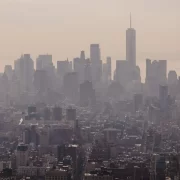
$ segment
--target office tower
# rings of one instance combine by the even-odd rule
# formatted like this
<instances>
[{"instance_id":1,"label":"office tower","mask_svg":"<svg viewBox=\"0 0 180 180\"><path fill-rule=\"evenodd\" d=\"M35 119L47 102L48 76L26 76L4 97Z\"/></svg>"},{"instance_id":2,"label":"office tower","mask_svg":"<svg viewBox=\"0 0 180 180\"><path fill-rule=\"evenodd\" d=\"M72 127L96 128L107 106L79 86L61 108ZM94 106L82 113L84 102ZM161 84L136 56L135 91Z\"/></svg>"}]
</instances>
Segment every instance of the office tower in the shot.
<instances>
[{"instance_id":1,"label":"office tower","mask_svg":"<svg viewBox=\"0 0 180 180\"><path fill-rule=\"evenodd\" d=\"M73 68L75 73L76 71L78 74L79 83L83 83L84 81L85 67L86 66L85 53L84 51L81 51L80 56L79 58L74 58L73 62L74 68Z\"/></svg>"},{"instance_id":2,"label":"office tower","mask_svg":"<svg viewBox=\"0 0 180 180\"><path fill-rule=\"evenodd\" d=\"M16 101L19 97L20 91L20 83L15 73L16 72L13 72L12 81L11 79L10 88L10 93L9 91L12 100Z\"/></svg>"},{"instance_id":3,"label":"office tower","mask_svg":"<svg viewBox=\"0 0 180 180\"><path fill-rule=\"evenodd\" d=\"M20 59L16 60L15 63L15 71L16 75L20 82L20 86L21 92L31 92L33 89L33 84L34 68L34 63L30 56L30 54L25 54L21 56Z\"/></svg>"},{"instance_id":4,"label":"office tower","mask_svg":"<svg viewBox=\"0 0 180 180\"><path fill-rule=\"evenodd\" d=\"M58 88L61 92L63 85L63 81L64 77L67 73L71 72L70 67L71 65L69 61L67 60L63 61L57 61L57 77L59 85L58 83Z\"/></svg>"},{"instance_id":5,"label":"office tower","mask_svg":"<svg viewBox=\"0 0 180 180\"><path fill-rule=\"evenodd\" d=\"M31 133L29 128L26 128L23 132L23 143L25 144L29 144L31 141Z\"/></svg>"},{"instance_id":6,"label":"office tower","mask_svg":"<svg viewBox=\"0 0 180 180\"><path fill-rule=\"evenodd\" d=\"M111 81L111 57L107 57L106 61L107 62L103 64L102 67L102 81L105 85L109 85Z\"/></svg>"},{"instance_id":7,"label":"office tower","mask_svg":"<svg viewBox=\"0 0 180 180\"><path fill-rule=\"evenodd\" d=\"M73 102L77 102L78 98L79 83L78 78L78 74L75 72L70 72L72 73L68 73L64 76L63 83L63 90L64 94L67 98Z\"/></svg>"},{"instance_id":8,"label":"office tower","mask_svg":"<svg viewBox=\"0 0 180 180\"><path fill-rule=\"evenodd\" d=\"M95 104L95 90L93 88L92 82L88 81L83 82L85 83L80 84L80 105L84 107Z\"/></svg>"},{"instance_id":9,"label":"office tower","mask_svg":"<svg viewBox=\"0 0 180 180\"><path fill-rule=\"evenodd\" d=\"M110 83L111 79L112 73L111 74L112 70L111 59L111 57L107 57L106 61L107 67L108 80Z\"/></svg>"},{"instance_id":10,"label":"office tower","mask_svg":"<svg viewBox=\"0 0 180 180\"><path fill-rule=\"evenodd\" d=\"M63 145L59 145L57 148L57 151L58 161L62 161L64 157L69 155L72 159L73 165L72 163L73 169L74 167L77 171L78 167L78 163L77 162L79 154L79 146L77 145L70 145L72 144L68 145L62 144Z\"/></svg>"},{"instance_id":11,"label":"office tower","mask_svg":"<svg viewBox=\"0 0 180 180\"><path fill-rule=\"evenodd\" d=\"M166 111L168 107L168 86L164 86L160 85L159 88L159 97L160 109L164 111Z\"/></svg>"},{"instance_id":12,"label":"office tower","mask_svg":"<svg viewBox=\"0 0 180 180\"><path fill-rule=\"evenodd\" d=\"M151 60L150 59L146 59L146 80L145 80L147 83L150 78L151 76Z\"/></svg>"},{"instance_id":13,"label":"office tower","mask_svg":"<svg viewBox=\"0 0 180 180\"><path fill-rule=\"evenodd\" d=\"M70 62L67 60L63 61L57 61L57 73L63 80L65 73L66 75L69 71L70 73Z\"/></svg>"},{"instance_id":14,"label":"office tower","mask_svg":"<svg viewBox=\"0 0 180 180\"><path fill-rule=\"evenodd\" d=\"M136 33L135 29L131 27L132 26L131 23L131 17L130 15L130 28L127 29L126 34L126 59L129 63L131 67L136 67Z\"/></svg>"},{"instance_id":15,"label":"office tower","mask_svg":"<svg viewBox=\"0 0 180 180\"><path fill-rule=\"evenodd\" d=\"M162 84L163 85L167 83L167 60L159 60L159 64L158 71L157 70L159 84Z\"/></svg>"},{"instance_id":16,"label":"office tower","mask_svg":"<svg viewBox=\"0 0 180 180\"><path fill-rule=\"evenodd\" d=\"M167 82L167 62L166 60L152 61L149 59L147 59L146 62L146 81L147 95L150 96L158 96L159 85L165 85Z\"/></svg>"},{"instance_id":17,"label":"office tower","mask_svg":"<svg viewBox=\"0 0 180 180\"><path fill-rule=\"evenodd\" d=\"M88 81L92 82L92 68L91 64L90 59L86 59L85 65L84 76L84 81Z\"/></svg>"},{"instance_id":18,"label":"office tower","mask_svg":"<svg viewBox=\"0 0 180 180\"><path fill-rule=\"evenodd\" d=\"M84 78L85 64L86 63L84 59L78 58L74 58L73 62L74 68L74 72L77 72L79 81L79 83L83 83L84 82Z\"/></svg>"},{"instance_id":19,"label":"office tower","mask_svg":"<svg viewBox=\"0 0 180 180\"><path fill-rule=\"evenodd\" d=\"M76 109L75 109L71 107L67 109L66 110L66 120L69 121L74 121L75 123L76 119Z\"/></svg>"},{"instance_id":20,"label":"office tower","mask_svg":"<svg viewBox=\"0 0 180 180\"><path fill-rule=\"evenodd\" d=\"M53 120L56 120L61 121L62 119L62 108L57 106L56 105L53 109Z\"/></svg>"},{"instance_id":21,"label":"office tower","mask_svg":"<svg viewBox=\"0 0 180 180\"><path fill-rule=\"evenodd\" d=\"M28 115L30 115L32 113L36 113L36 106L29 106L28 109Z\"/></svg>"},{"instance_id":22,"label":"office tower","mask_svg":"<svg viewBox=\"0 0 180 180\"><path fill-rule=\"evenodd\" d=\"M31 139L31 143L33 143L36 147L39 143L39 136L37 131L37 127L39 126L35 125L31 125L30 129Z\"/></svg>"},{"instance_id":23,"label":"office tower","mask_svg":"<svg viewBox=\"0 0 180 180\"><path fill-rule=\"evenodd\" d=\"M177 84L178 78L177 80L177 75L176 71L169 71L168 76L168 85L177 85Z\"/></svg>"},{"instance_id":24,"label":"office tower","mask_svg":"<svg viewBox=\"0 0 180 180\"><path fill-rule=\"evenodd\" d=\"M39 55L37 59L36 60L36 70L40 70L45 69L53 64L52 61L52 55L47 54L45 55Z\"/></svg>"},{"instance_id":25,"label":"office tower","mask_svg":"<svg viewBox=\"0 0 180 180\"><path fill-rule=\"evenodd\" d=\"M108 85L108 76L107 67L107 63L103 63L102 68L102 82L106 85Z\"/></svg>"},{"instance_id":26,"label":"office tower","mask_svg":"<svg viewBox=\"0 0 180 180\"><path fill-rule=\"evenodd\" d=\"M56 80L55 75L55 68L52 61L52 55L47 54L45 55L39 55L37 59L36 60L36 70L42 70L46 71L48 78L47 83L49 84L49 88L54 89L56 84L54 83L56 83L55 80Z\"/></svg>"},{"instance_id":27,"label":"office tower","mask_svg":"<svg viewBox=\"0 0 180 180\"><path fill-rule=\"evenodd\" d=\"M11 105L10 104L10 95L9 97L10 85L9 87L10 83L8 79L8 77L4 72L3 74L0 78L1 87L0 88L0 98L3 103L7 106Z\"/></svg>"},{"instance_id":28,"label":"office tower","mask_svg":"<svg viewBox=\"0 0 180 180\"><path fill-rule=\"evenodd\" d=\"M42 147L47 147L49 144L50 135L49 132L49 128L45 126L45 127L39 129L38 136L39 134L39 145Z\"/></svg>"},{"instance_id":29,"label":"office tower","mask_svg":"<svg viewBox=\"0 0 180 180\"><path fill-rule=\"evenodd\" d=\"M22 166L27 166L29 158L28 154L29 156L28 145L24 144L20 144L17 146L16 157L16 163L17 167Z\"/></svg>"},{"instance_id":30,"label":"office tower","mask_svg":"<svg viewBox=\"0 0 180 180\"><path fill-rule=\"evenodd\" d=\"M104 129L104 136L105 142L110 143L108 144L112 143L115 143L117 140L117 135L119 131L119 130L111 128L107 128L109 129Z\"/></svg>"},{"instance_id":31,"label":"office tower","mask_svg":"<svg viewBox=\"0 0 180 180\"><path fill-rule=\"evenodd\" d=\"M41 92L46 92L50 86L50 78L49 78L46 70L36 70L34 74L34 79L33 83L35 88L35 91L39 92L43 93Z\"/></svg>"},{"instance_id":32,"label":"office tower","mask_svg":"<svg viewBox=\"0 0 180 180\"><path fill-rule=\"evenodd\" d=\"M4 69L4 72L7 76L9 81L13 80L12 79L13 74L13 70L11 65L6 65Z\"/></svg>"},{"instance_id":33,"label":"office tower","mask_svg":"<svg viewBox=\"0 0 180 180\"><path fill-rule=\"evenodd\" d=\"M129 77L130 73L129 69L129 65L128 61L122 60L117 60L116 63L116 81L120 83L123 87L126 87L129 82Z\"/></svg>"},{"instance_id":34,"label":"office tower","mask_svg":"<svg viewBox=\"0 0 180 180\"><path fill-rule=\"evenodd\" d=\"M81 51L80 55L80 59L83 61L85 61L85 51Z\"/></svg>"},{"instance_id":35,"label":"office tower","mask_svg":"<svg viewBox=\"0 0 180 180\"><path fill-rule=\"evenodd\" d=\"M91 44L90 47L90 58L92 65L92 82L95 84L101 81L102 71L102 63L101 59L100 52L99 44Z\"/></svg>"},{"instance_id":36,"label":"office tower","mask_svg":"<svg viewBox=\"0 0 180 180\"><path fill-rule=\"evenodd\" d=\"M141 94L134 94L133 100L134 106L134 112L136 112L140 110L141 107L142 109L143 101L143 95Z\"/></svg>"},{"instance_id":37,"label":"office tower","mask_svg":"<svg viewBox=\"0 0 180 180\"><path fill-rule=\"evenodd\" d=\"M45 121L46 120L47 122L47 120L51 120L51 111L49 107L45 107L43 111L43 116Z\"/></svg>"}]
</instances>

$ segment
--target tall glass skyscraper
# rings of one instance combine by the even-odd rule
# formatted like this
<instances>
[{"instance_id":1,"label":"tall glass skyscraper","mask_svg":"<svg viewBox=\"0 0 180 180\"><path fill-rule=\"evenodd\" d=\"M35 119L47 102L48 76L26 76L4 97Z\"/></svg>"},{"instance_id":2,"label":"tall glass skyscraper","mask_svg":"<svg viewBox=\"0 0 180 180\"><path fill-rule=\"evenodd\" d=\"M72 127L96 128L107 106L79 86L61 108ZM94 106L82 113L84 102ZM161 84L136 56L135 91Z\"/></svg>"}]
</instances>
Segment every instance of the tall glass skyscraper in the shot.
<instances>
[{"instance_id":1,"label":"tall glass skyscraper","mask_svg":"<svg viewBox=\"0 0 180 180\"><path fill-rule=\"evenodd\" d=\"M135 29L131 27L131 15L130 17L130 28L127 29L126 34L126 59L132 67L135 67L136 65L136 31Z\"/></svg>"}]
</instances>

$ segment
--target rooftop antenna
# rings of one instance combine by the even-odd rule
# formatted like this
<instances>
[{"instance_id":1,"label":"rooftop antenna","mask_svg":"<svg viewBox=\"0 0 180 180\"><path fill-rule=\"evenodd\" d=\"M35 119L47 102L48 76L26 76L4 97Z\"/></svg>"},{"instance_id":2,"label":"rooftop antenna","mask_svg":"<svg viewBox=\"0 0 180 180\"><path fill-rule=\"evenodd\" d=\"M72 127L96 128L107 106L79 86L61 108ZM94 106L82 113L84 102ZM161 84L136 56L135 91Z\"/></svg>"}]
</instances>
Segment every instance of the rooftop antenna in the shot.
<instances>
[{"instance_id":1,"label":"rooftop antenna","mask_svg":"<svg viewBox=\"0 0 180 180\"><path fill-rule=\"evenodd\" d=\"M132 27L132 23L131 12L130 15L130 29Z\"/></svg>"}]
</instances>

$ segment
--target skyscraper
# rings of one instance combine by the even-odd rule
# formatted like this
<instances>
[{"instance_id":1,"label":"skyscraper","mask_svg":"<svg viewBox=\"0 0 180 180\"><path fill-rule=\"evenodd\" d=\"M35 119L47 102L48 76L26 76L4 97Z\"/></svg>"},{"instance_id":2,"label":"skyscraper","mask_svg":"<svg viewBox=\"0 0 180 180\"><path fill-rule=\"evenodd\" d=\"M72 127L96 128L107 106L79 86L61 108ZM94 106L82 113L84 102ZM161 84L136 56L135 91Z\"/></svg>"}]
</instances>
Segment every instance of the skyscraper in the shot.
<instances>
[{"instance_id":1,"label":"skyscraper","mask_svg":"<svg viewBox=\"0 0 180 180\"><path fill-rule=\"evenodd\" d=\"M52 62L52 55L46 54L44 55L39 55L37 59L36 60L36 70L40 70L48 68L50 65L51 67L53 63Z\"/></svg>"},{"instance_id":2,"label":"skyscraper","mask_svg":"<svg viewBox=\"0 0 180 180\"><path fill-rule=\"evenodd\" d=\"M126 86L129 82L129 73L130 75L129 68L129 63L127 61L123 60L117 60L116 63L116 78L115 80L120 83L123 87L127 87Z\"/></svg>"},{"instance_id":3,"label":"skyscraper","mask_svg":"<svg viewBox=\"0 0 180 180\"><path fill-rule=\"evenodd\" d=\"M130 14L130 28L127 29L126 34L126 59L132 67L135 67L136 65L136 33L135 29L131 27L132 25L131 20L131 16Z\"/></svg>"},{"instance_id":4,"label":"skyscraper","mask_svg":"<svg viewBox=\"0 0 180 180\"><path fill-rule=\"evenodd\" d=\"M171 71L173 70L169 71L168 76L168 85L177 85L178 79L177 80L177 75L176 71Z\"/></svg>"},{"instance_id":5,"label":"skyscraper","mask_svg":"<svg viewBox=\"0 0 180 180\"><path fill-rule=\"evenodd\" d=\"M64 75L68 73L69 71L70 73L70 62L67 60L63 61L57 61L57 73L61 78L62 80L64 77Z\"/></svg>"},{"instance_id":6,"label":"skyscraper","mask_svg":"<svg viewBox=\"0 0 180 180\"><path fill-rule=\"evenodd\" d=\"M10 65L6 65L4 69L4 73L7 75L8 79L8 80L12 80L13 72L12 66Z\"/></svg>"},{"instance_id":7,"label":"skyscraper","mask_svg":"<svg viewBox=\"0 0 180 180\"><path fill-rule=\"evenodd\" d=\"M100 51L99 44L91 44L90 47L90 57L92 65L92 81L95 85L96 83L101 81L102 71L102 63L100 55Z\"/></svg>"},{"instance_id":8,"label":"skyscraper","mask_svg":"<svg viewBox=\"0 0 180 180\"><path fill-rule=\"evenodd\" d=\"M15 72L17 77L20 82L20 88L22 92L24 91L28 92L32 91L33 87L33 83L34 69L34 63L32 59L31 58L30 54L25 54L21 56L21 58L15 61Z\"/></svg>"},{"instance_id":9,"label":"skyscraper","mask_svg":"<svg viewBox=\"0 0 180 180\"><path fill-rule=\"evenodd\" d=\"M80 105L85 107L89 105L94 105L95 103L95 90L93 88L92 82L88 81L83 82L85 83L80 84L80 92L79 90L80 94Z\"/></svg>"},{"instance_id":10,"label":"skyscraper","mask_svg":"<svg viewBox=\"0 0 180 180\"><path fill-rule=\"evenodd\" d=\"M52 89L54 89L55 85L55 68L52 61L52 55L46 54L44 55L39 55L37 59L36 60L36 70L42 70L46 71L49 81L48 82L50 86L48 86Z\"/></svg>"},{"instance_id":11,"label":"skyscraper","mask_svg":"<svg viewBox=\"0 0 180 180\"><path fill-rule=\"evenodd\" d=\"M168 86L164 86L160 85L159 88L159 97L160 109L163 110L167 110L168 104Z\"/></svg>"},{"instance_id":12,"label":"skyscraper","mask_svg":"<svg viewBox=\"0 0 180 180\"><path fill-rule=\"evenodd\" d=\"M151 62L150 58L149 60L148 58L146 61L146 80L147 94L150 96L158 96L159 85L166 85L167 81L167 61L165 60L161 60L157 61L155 60Z\"/></svg>"},{"instance_id":13,"label":"skyscraper","mask_svg":"<svg viewBox=\"0 0 180 180\"><path fill-rule=\"evenodd\" d=\"M112 70L111 67L112 69L111 62L111 57L107 57L106 62L107 66L108 80L111 81L111 77L112 75L111 72L112 74Z\"/></svg>"},{"instance_id":14,"label":"skyscraper","mask_svg":"<svg viewBox=\"0 0 180 180\"><path fill-rule=\"evenodd\" d=\"M67 73L64 77L63 81L63 85L64 95L68 98L73 102L77 102L78 98L78 94L79 86L78 76L77 72L69 72L71 73Z\"/></svg>"},{"instance_id":15,"label":"skyscraper","mask_svg":"<svg viewBox=\"0 0 180 180\"><path fill-rule=\"evenodd\" d=\"M73 61L74 71L78 73L79 83L83 83L84 81L84 74L86 61L85 60L85 55L84 51L81 51L80 58L78 57L73 59Z\"/></svg>"},{"instance_id":16,"label":"skyscraper","mask_svg":"<svg viewBox=\"0 0 180 180\"><path fill-rule=\"evenodd\" d=\"M85 64L84 77L84 81L88 81L92 82L92 66L90 60L91 59L87 59L85 60Z\"/></svg>"},{"instance_id":17,"label":"skyscraper","mask_svg":"<svg viewBox=\"0 0 180 180\"><path fill-rule=\"evenodd\" d=\"M46 92L46 91L49 87L49 79L46 71L44 70L36 70L34 74L34 81L33 81L35 89L38 93L38 91L41 92Z\"/></svg>"}]
</instances>

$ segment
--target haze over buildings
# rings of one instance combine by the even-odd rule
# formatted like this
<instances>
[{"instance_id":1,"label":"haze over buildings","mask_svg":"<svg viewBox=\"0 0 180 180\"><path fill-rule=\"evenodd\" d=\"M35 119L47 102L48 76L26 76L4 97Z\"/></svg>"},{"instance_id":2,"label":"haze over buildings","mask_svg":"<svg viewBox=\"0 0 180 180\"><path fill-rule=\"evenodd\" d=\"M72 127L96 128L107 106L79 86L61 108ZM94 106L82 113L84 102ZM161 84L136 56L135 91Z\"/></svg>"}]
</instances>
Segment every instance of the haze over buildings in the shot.
<instances>
[{"instance_id":1,"label":"haze over buildings","mask_svg":"<svg viewBox=\"0 0 180 180\"><path fill-rule=\"evenodd\" d=\"M140 0L136 1L130 0L124 0L120 1L116 0L109 1L99 0L98 2L94 0L86 2L82 0L70 1L72 0L40 0L36 1L32 0L9 0L0 2L0 10L1 14L0 19L1 24L0 35L1 40L0 45L1 45L0 56L2 68L2 72L4 64L13 64L13 61L21 54L31 53L34 60L40 54L50 53L54 56L53 61L62 60L68 57L71 61L82 48L88 53L90 43L97 43L101 45L101 55L104 62L107 55L111 55L114 69L116 59L126 59L125 38L125 31L129 24L129 12L132 12L132 27L137 29L137 61L143 71L143 80L145 76L145 61L148 52L148 58L157 59L169 59L169 69L176 65L180 56L179 52L180 42L178 33L180 29L178 20L180 16L178 9L180 6L179 0L173 0L173 3L168 0ZM175 70L179 70L178 65Z\"/></svg>"},{"instance_id":2,"label":"haze over buildings","mask_svg":"<svg viewBox=\"0 0 180 180\"><path fill-rule=\"evenodd\" d=\"M10 62L2 62L3 69L0 75L0 179L23 180L105 180L163 180L167 179L180 180L180 74L178 67L180 63L175 61L176 66L170 66L173 55L178 59L179 39L179 24L172 18L179 16L179 1L156 0L114 0L110 1L102 0L91 1L77 0L25 0L7 0L0 3L0 12L5 21L1 21L0 36L2 31L2 46L0 50L0 57L5 56L13 59L14 65ZM143 57L144 67L140 64ZM125 17L128 10L129 17ZM132 11L133 17L129 11Z\"/></svg>"}]
</instances>

